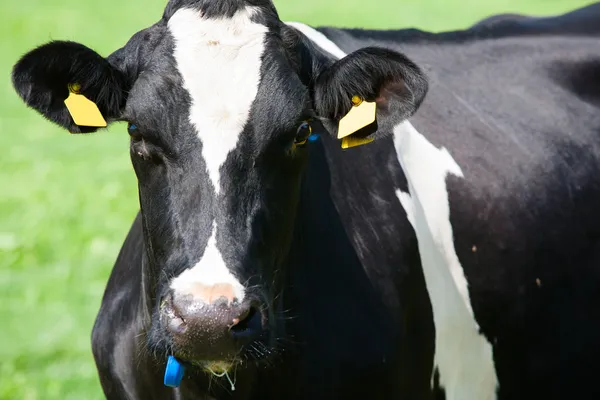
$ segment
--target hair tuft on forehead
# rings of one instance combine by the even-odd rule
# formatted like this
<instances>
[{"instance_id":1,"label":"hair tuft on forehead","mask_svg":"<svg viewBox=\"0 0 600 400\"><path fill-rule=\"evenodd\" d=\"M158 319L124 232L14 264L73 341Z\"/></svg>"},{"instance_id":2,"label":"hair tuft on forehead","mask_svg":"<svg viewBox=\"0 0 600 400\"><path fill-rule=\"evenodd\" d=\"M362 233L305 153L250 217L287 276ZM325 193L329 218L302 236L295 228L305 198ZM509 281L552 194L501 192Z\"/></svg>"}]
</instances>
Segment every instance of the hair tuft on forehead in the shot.
<instances>
[{"instance_id":1,"label":"hair tuft on forehead","mask_svg":"<svg viewBox=\"0 0 600 400\"><path fill-rule=\"evenodd\" d=\"M239 11L248 7L259 8L265 11L270 16L274 16L278 20L277 12L271 0L170 0L166 7L163 16L164 20L169 20L179 9L186 8L191 8L201 10L203 16L207 18L231 18Z\"/></svg>"}]
</instances>

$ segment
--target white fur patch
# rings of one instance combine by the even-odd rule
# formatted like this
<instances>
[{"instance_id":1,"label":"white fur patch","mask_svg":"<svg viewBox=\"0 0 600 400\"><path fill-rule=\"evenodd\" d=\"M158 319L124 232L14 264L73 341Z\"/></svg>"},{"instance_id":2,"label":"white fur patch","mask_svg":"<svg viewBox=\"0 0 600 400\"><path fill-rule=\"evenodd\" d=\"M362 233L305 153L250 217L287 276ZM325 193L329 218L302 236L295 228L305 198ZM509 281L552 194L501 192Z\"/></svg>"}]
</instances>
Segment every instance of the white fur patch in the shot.
<instances>
[{"instance_id":1,"label":"white fur patch","mask_svg":"<svg viewBox=\"0 0 600 400\"><path fill-rule=\"evenodd\" d=\"M235 278L227 267L216 245L216 228L213 223L212 232L201 260L191 268L187 269L171 281L170 289L173 289L175 297L182 296L195 293L198 285L209 287L217 285L229 284L233 289L233 295L239 302L243 301L245 294L244 286Z\"/></svg>"},{"instance_id":2,"label":"white fur patch","mask_svg":"<svg viewBox=\"0 0 600 400\"><path fill-rule=\"evenodd\" d=\"M175 46L174 56L177 63L177 67L183 78L183 83L191 98L190 119L203 145L202 152L210 178L217 193L220 189L220 176L219 171L230 151L235 148L239 137L248 119L250 110L257 93L260 77L261 60L267 30L266 26L252 22L251 17L255 11L251 6L239 11L231 18L204 18L199 11L185 8L179 10L169 19L168 26L174 38Z\"/></svg>"},{"instance_id":3,"label":"white fur patch","mask_svg":"<svg viewBox=\"0 0 600 400\"><path fill-rule=\"evenodd\" d=\"M466 279L455 250L449 211L449 201L445 178L449 173L459 177L464 177L461 170L446 149L437 149L406 120L394 128L394 141L399 161L409 184L409 194L398 190L396 193L416 234L427 288L432 305L436 331L435 344L435 364L440 376L440 384L444 387L447 400L491 400L496 398L497 380L491 344L479 332L479 328L472 311ZM340 58L346 54L334 43L321 33L303 24L287 23L299 30L321 48Z\"/></svg>"},{"instance_id":4,"label":"white fur patch","mask_svg":"<svg viewBox=\"0 0 600 400\"><path fill-rule=\"evenodd\" d=\"M466 279L455 250L450 219L449 199L445 180L448 174L463 177L461 170L446 149L435 147L407 121L394 128L394 142L399 161L407 178L410 194L397 191L397 195L416 233L424 275L432 307L436 331L435 338L435 363L448 400L491 400L496 398L497 380L491 344L479 332L479 327L473 315Z\"/></svg>"}]
</instances>

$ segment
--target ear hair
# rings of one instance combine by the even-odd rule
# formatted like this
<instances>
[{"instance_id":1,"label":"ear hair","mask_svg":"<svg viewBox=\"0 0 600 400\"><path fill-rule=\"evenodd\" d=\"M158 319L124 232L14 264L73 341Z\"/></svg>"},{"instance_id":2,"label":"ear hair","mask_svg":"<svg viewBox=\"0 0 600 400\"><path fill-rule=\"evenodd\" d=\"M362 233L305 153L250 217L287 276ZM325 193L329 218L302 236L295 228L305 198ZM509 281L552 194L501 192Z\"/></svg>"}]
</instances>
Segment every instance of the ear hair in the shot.
<instances>
[{"instance_id":1,"label":"ear hair","mask_svg":"<svg viewBox=\"0 0 600 400\"><path fill-rule=\"evenodd\" d=\"M96 52L81 44L68 41L53 41L37 48L24 55L13 68L12 75L12 81L14 88L27 105L35 109L50 120L74 133L94 132L97 128L78 126L74 123L64 104L64 100L69 96L68 85L72 83L80 84L80 93L95 102L105 119L117 118L125 100L125 78L122 73Z\"/></svg>"}]
</instances>

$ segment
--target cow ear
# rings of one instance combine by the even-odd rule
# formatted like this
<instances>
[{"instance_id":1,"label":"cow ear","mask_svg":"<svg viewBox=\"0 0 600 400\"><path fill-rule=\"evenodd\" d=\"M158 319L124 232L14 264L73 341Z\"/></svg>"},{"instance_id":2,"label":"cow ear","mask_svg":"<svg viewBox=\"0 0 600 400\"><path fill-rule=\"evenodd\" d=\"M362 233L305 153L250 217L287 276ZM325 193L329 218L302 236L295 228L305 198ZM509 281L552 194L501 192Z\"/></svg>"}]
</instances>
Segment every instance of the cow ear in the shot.
<instances>
[{"instance_id":1,"label":"cow ear","mask_svg":"<svg viewBox=\"0 0 600 400\"><path fill-rule=\"evenodd\" d=\"M24 102L50 120L73 133L85 133L94 131L103 124L92 126L80 126L75 123L64 102L72 91L89 99L83 104L97 114L98 110L105 121L109 122L119 117L126 98L125 78L123 73L94 51L79 43L64 41L53 41L37 48L24 55L13 68L12 81L15 89ZM97 111L92 103L98 107Z\"/></svg>"},{"instance_id":2,"label":"cow ear","mask_svg":"<svg viewBox=\"0 0 600 400\"><path fill-rule=\"evenodd\" d=\"M417 65L400 53L382 48L370 47L358 50L335 62L321 71L314 85L314 102L316 111L328 130L339 138L346 137L345 141L352 139L355 144L365 143L393 132L393 128L414 114L423 100L428 90L427 78Z\"/></svg>"}]
</instances>

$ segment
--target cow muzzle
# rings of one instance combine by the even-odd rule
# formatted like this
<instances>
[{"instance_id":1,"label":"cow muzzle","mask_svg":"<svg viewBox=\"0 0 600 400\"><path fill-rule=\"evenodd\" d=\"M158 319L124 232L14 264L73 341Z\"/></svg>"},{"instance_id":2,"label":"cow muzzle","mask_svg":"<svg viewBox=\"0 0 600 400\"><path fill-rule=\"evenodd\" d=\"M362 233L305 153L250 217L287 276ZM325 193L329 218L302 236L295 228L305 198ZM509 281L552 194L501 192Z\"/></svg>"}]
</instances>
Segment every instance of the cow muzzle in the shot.
<instances>
[{"instance_id":1,"label":"cow muzzle","mask_svg":"<svg viewBox=\"0 0 600 400\"><path fill-rule=\"evenodd\" d=\"M174 350L177 356L191 362L206 363L222 362L233 363L245 347L259 338L263 332L264 318L258 303L248 300L241 302L231 301L226 297L220 297L210 303L190 296L179 296L170 292L163 300L160 307L160 316L162 325L168 332L172 340Z\"/></svg>"}]
</instances>

